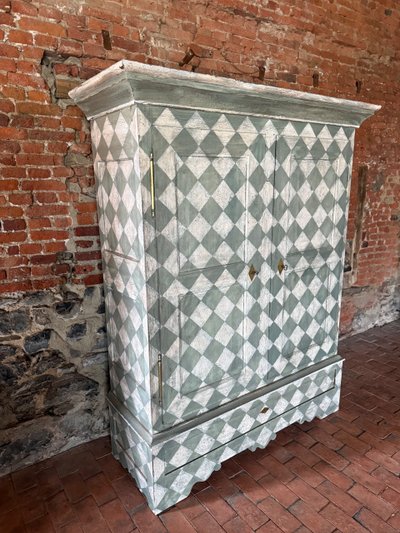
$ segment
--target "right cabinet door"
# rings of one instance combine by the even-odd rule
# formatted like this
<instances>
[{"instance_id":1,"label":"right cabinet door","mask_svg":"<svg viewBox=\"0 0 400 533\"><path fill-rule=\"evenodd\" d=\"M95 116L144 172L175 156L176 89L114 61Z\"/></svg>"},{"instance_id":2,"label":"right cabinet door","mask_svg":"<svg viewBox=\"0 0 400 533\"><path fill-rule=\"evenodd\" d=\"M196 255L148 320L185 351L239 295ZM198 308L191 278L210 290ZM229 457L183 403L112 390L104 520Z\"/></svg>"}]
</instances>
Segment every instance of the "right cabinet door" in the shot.
<instances>
[{"instance_id":1,"label":"right cabinet door","mask_svg":"<svg viewBox=\"0 0 400 533\"><path fill-rule=\"evenodd\" d=\"M344 239L346 229L348 186L352 147L351 132L347 136L343 129L336 128L335 135L326 128L317 136L284 136L279 138L277 144L274 190L274 220L273 237L274 251L271 264L273 272L270 283L271 297L269 311L270 322L268 338L270 343L269 352L270 371L268 377L269 382L295 372L338 352L337 351L338 323L343 265Z\"/></svg>"}]
</instances>

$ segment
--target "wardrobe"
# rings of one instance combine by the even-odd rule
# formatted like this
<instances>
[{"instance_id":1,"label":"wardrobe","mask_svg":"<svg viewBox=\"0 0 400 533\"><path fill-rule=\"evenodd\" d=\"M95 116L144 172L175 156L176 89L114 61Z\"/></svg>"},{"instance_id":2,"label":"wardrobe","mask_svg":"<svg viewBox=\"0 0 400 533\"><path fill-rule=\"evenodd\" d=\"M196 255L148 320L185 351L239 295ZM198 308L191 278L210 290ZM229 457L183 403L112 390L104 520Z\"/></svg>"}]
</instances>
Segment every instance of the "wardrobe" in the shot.
<instances>
[{"instance_id":1,"label":"wardrobe","mask_svg":"<svg viewBox=\"0 0 400 533\"><path fill-rule=\"evenodd\" d=\"M159 513L187 496L196 482L205 480L227 459L244 450L267 446L280 430L293 423L325 417L339 408L342 361L337 349L349 192L355 129L380 106L125 61L121 61L71 91L70 96L90 119L104 276L110 376L109 403L113 454L135 479L154 513Z\"/></svg>"}]
</instances>

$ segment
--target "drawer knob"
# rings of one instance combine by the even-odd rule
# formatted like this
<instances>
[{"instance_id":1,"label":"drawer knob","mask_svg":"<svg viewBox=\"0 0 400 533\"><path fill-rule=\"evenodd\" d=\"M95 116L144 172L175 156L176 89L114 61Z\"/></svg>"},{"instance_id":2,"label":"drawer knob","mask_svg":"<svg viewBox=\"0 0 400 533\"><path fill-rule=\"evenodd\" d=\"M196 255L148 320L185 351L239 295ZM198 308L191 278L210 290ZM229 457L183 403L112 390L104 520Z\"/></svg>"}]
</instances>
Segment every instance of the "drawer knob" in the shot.
<instances>
[{"instance_id":1,"label":"drawer knob","mask_svg":"<svg viewBox=\"0 0 400 533\"><path fill-rule=\"evenodd\" d=\"M261 409L260 413L264 414L268 412L270 409L266 406L265 406Z\"/></svg>"}]
</instances>

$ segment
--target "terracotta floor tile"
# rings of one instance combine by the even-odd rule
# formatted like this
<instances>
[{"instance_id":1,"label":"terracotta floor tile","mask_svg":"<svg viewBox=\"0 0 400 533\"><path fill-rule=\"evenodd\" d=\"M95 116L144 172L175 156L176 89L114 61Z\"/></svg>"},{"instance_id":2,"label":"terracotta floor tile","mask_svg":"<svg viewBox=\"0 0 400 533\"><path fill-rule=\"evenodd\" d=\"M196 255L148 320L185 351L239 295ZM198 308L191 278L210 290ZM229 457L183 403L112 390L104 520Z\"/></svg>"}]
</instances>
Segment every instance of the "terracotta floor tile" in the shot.
<instances>
[{"instance_id":1,"label":"terracotta floor tile","mask_svg":"<svg viewBox=\"0 0 400 533\"><path fill-rule=\"evenodd\" d=\"M111 454L111 442L109 436L106 436L87 443L88 450L90 451L95 459L98 459L110 454Z\"/></svg>"},{"instance_id":2,"label":"terracotta floor tile","mask_svg":"<svg viewBox=\"0 0 400 533\"><path fill-rule=\"evenodd\" d=\"M74 511L78 517L82 528L85 533L98 533L109 532L110 530L93 497L90 496L74 504Z\"/></svg>"},{"instance_id":3,"label":"terracotta floor tile","mask_svg":"<svg viewBox=\"0 0 400 533\"><path fill-rule=\"evenodd\" d=\"M1 533L18 533L26 531L25 526L23 522L22 514L18 513L14 511L9 511L9 512L2 514L0 518L1 530L0 528Z\"/></svg>"},{"instance_id":4,"label":"terracotta floor tile","mask_svg":"<svg viewBox=\"0 0 400 533\"><path fill-rule=\"evenodd\" d=\"M108 502L101 506L99 509L105 520L108 526L113 533L128 533L134 530L135 526L131 518L123 506L119 499L115 499Z\"/></svg>"},{"instance_id":5,"label":"terracotta floor tile","mask_svg":"<svg viewBox=\"0 0 400 533\"><path fill-rule=\"evenodd\" d=\"M79 472L75 472L62 478L62 485L68 499L71 503L75 503L89 495L89 489L86 483Z\"/></svg>"},{"instance_id":6,"label":"terracotta floor tile","mask_svg":"<svg viewBox=\"0 0 400 533\"><path fill-rule=\"evenodd\" d=\"M27 523L26 530L30 533L52 533L57 531L49 515L43 516L28 524Z\"/></svg>"},{"instance_id":7,"label":"terracotta floor tile","mask_svg":"<svg viewBox=\"0 0 400 533\"><path fill-rule=\"evenodd\" d=\"M133 479L127 474L123 477L113 481L112 485L117 495L121 501L126 510L130 513L145 502L145 499L141 492L138 489Z\"/></svg>"},{"instance_id":8,"label":"terracotta floor tile","mask_svg":"<svg viewBox=\"0 0 400 533\"><path fill-rule=\"evenodd\" d=\"M37 485L37 465L33 465L13 473L11 475L15 490L16 494L22 492Z\"/></svg>"},{"instance_id":9,"label":"terracotta floor tile","mask_svg":"<svg viewBox=\"0 0 400 533\"><path fill-rule=\"evenodd\" d=\"M0 478L0 533L132 533L249 533L253 531L260 533L325 533L400 532L400 410L400 321L342 341L339 352L346 358L343 379L343 392L340 411L324 419L294 425L278 433L277 438L264 449L257 449L254 453L247 451L230 459L206 481L196 484L190 496L159 516L153 515L133 480L111 454L109 436L80 445L45 461Z\"/></svg>"},{"instance_id":10,"label":"terracotta floor tile","mask_svg":"<svg viewBox=\"0 0 400 533\"><path fill-rule=\"evenodd\" d=\"M98 506L100 506L107 502L112 500L117 497L116 493L113 487L102 472L89 478L86 482L88 489L94 498Z\"/></svg>"},{"instance_id":11,"label":"terracotta floor tile","mask_svg":"<svg viewBox=\"0 0 400 533\"><path fill-rule=\"evenodd\" d=\"M46 506L47 510L55 526L62 526L76 519L76 515L73 509L64 492L60 492L46 501Z\"/></svg>"},{"instance_id":12,"label":"terracotta floor tile","mask_svg":"<svg viewBox=\"0 0 400 533\"><path fill-rule=\"evenodd\" d=\"M141 533L164 533L167 531L160 518L160 517L154 515L151 511L147 505L143 504L143 505L136 509L132 516L133 521Z\"/></svg>"},{"instance_id":13,"label":"terracotta floor tile","mask_svg":"<svg viewBox=\"0 0 400 533\"><path fill-rule=\"evenodd\" d=\"M126 475L127 472L122 466L110 453L96 460L105 475L109 481L112 481L120 478Z\"/></svg>"},{"instance_id":14,"label":"terracotta floor tile","mask_svg":"<svg viewBox=\"0 0 400 533\"><path fill-rule=\"evenodd\" d=\"M215 518L218 523L222 525L229 520L233 518L236 514L234 510L227 503L212 487L208 487L208 488L197 494L197 498L211 514Z\"/></svg>"},{"instance_id":15,"label":"terracotta floor tile","mask_svg":"<svg viewBox=\"0 0 400 533\"><path fill-rule=\"evenodd\" d=\"M177 507L173 507L160 515L161 520L163 523L167 531L173 531L177 533L196 533L196 531L185 516Z\"/></svg>"}]
</instances>

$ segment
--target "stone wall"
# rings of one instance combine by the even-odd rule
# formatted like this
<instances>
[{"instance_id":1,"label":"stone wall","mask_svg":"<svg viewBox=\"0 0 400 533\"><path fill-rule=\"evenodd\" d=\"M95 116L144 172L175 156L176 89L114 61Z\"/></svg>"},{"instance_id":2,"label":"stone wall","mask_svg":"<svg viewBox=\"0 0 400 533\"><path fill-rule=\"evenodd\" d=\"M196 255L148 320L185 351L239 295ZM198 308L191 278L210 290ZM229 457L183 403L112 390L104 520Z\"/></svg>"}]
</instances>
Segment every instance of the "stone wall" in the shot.
<instances>
[{"instance_id":1,"label":"stone wall","mask_svg":"<svg viewBox=\"0 0 400 533\"><path fill-rule=\"evenodd\" d=\"M0 468L1 474L27 463L47 457L56 452L108 433L108 414L105 402L108 382L106 342L103 295L100 287L65 286L62 290L40 291L0 299Z\"/></svg>"},{"instance_id":2,"label":"stone wall","mask_svg":"<svg viewBox=\"0 0 400 533\"><path fill-rule=\"evenodd\" d=\"M356 136L355 156L348 231L346 289L343 300L342 332L348 335L397 318L399 306L400 156L400 12L395 0L196 0L23 0L0 0L0 294L0 472L21 466L107 432L105 393L107 386L101 288L102 280L89 127L80 110L67 97L69 89L122 58L272 85L381 104L383 110L363 124Z\"/></svg>"}]
</instances>

